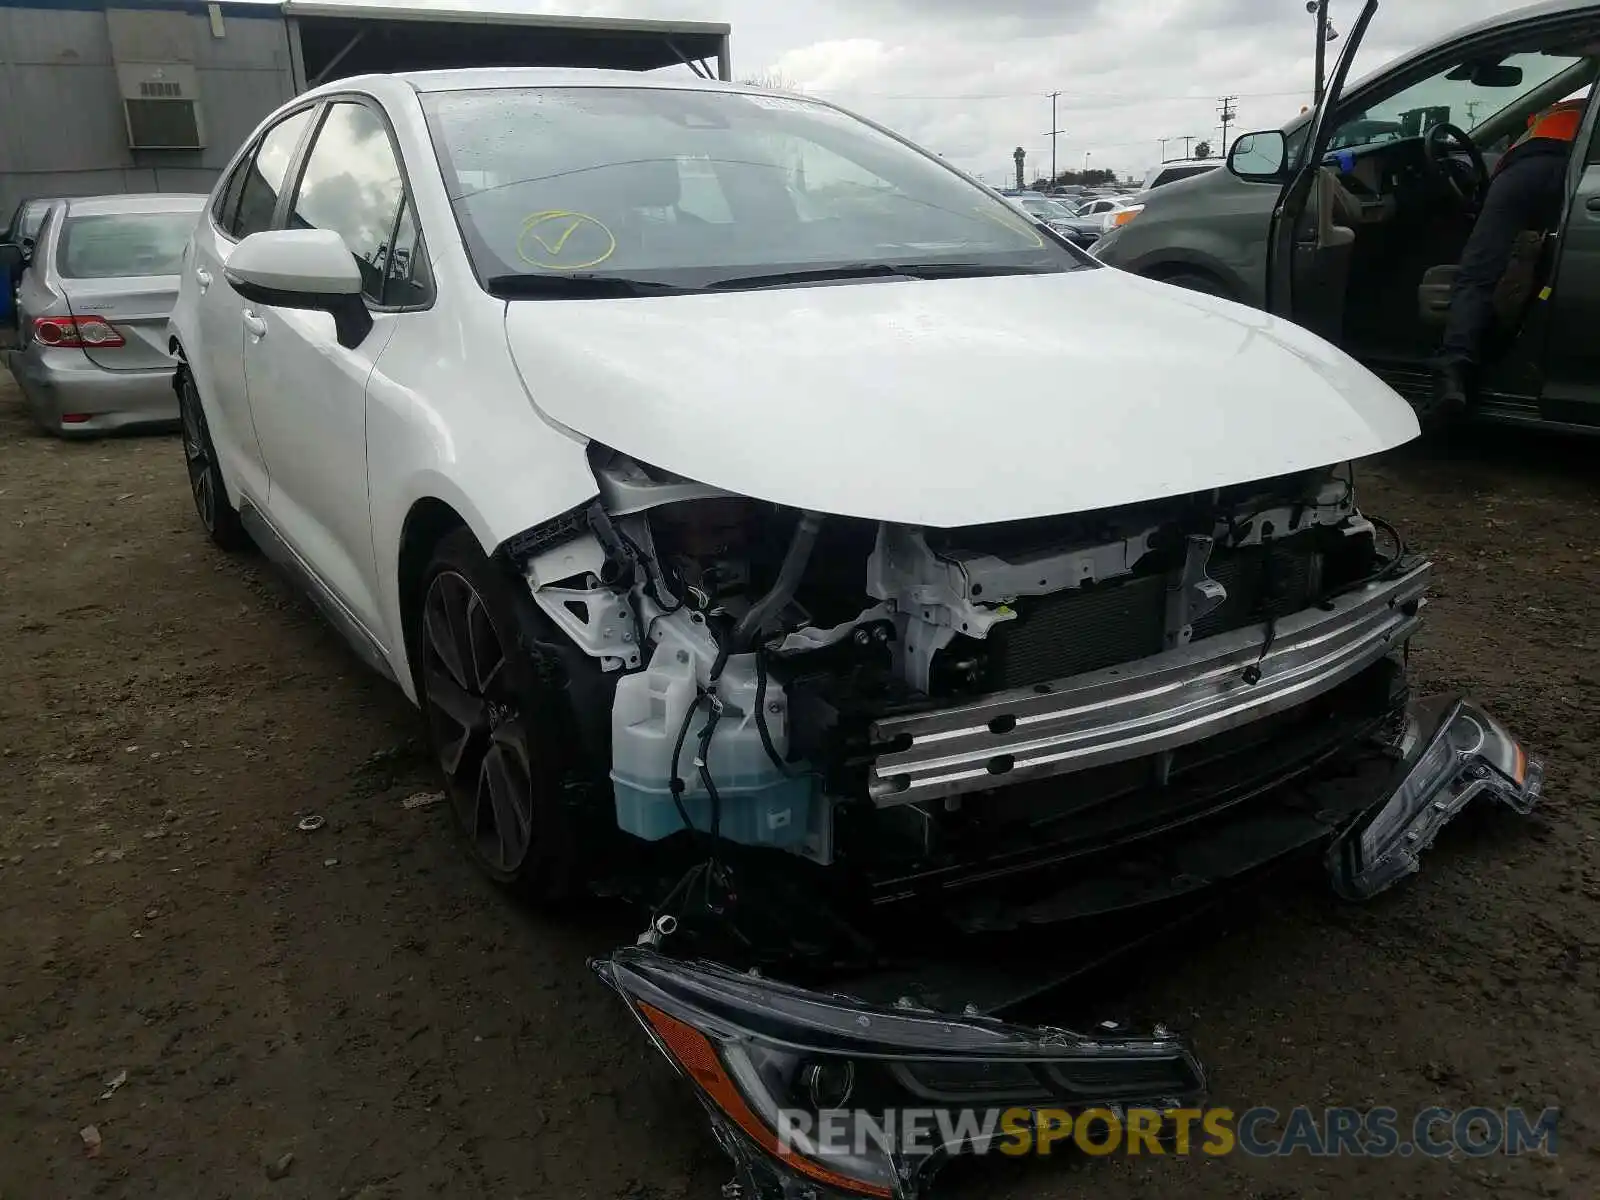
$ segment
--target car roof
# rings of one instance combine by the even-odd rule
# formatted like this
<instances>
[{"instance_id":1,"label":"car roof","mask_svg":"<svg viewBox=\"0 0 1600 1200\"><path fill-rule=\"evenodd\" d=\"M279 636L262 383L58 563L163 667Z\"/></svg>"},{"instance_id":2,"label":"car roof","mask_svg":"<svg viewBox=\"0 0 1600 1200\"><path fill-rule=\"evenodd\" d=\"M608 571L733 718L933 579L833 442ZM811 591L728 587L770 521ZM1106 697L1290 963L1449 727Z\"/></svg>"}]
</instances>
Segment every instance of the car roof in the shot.
<instances>
[{"instance_id":1,"label":"car roof","mask_svg":"<svg viewBox=\"0 0 1600 1200\"><path fill-rule=\"evenodd\" d=\"M69 216L180 212L199 212L204 206L208 197L200 194L170 193L147 193L70 198L62 201Z\"/></svg>"},{"instance_id":2,"label":"car roof","mask_svg":"<svg viewBox=\"0 0 1600 1200\"><path fill-rule=\"evenodd\" d=\"M689 75L665 75L633 71L589 68L486 67L397 72L355 76L334 81L307 92L308 96L357 88L383 86L380 81L397 81L421 93L496 88L561 87L584 86L650 88L770 94L774 89L701 78ZM817 101L815 97L796 95L797 99Z\"/></svg>"}]
</instances>

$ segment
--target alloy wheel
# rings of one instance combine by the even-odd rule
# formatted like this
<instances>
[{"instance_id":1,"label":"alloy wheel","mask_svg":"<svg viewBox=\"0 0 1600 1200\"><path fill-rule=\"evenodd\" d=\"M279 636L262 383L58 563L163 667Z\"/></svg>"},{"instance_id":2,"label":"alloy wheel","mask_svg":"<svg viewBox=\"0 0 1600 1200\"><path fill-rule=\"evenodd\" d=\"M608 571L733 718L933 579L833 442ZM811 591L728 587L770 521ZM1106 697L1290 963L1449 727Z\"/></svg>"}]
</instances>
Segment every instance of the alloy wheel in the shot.
<instances>
[{"instance_id":1,"label":"alloy wheel","mask_svg":"<svg viewBox=\"0 0 1600 1200\"><path fill-rule=\"evenodd\" d=\"M216 500L208 442L204 433L203 419L191 386L186 384L182 393L180 405L183 449L191 488L198 514L207 530L215 530Z\"/></svg>"},{"instance_id":2,"label":"alloy wheel","mask_svg":"<svg viewBox=\"0 0 1600 1200\"><path fill-rule=\"evenodd\" d=\"M520 704L509 682L504 647L481 596L463 575L446 569L433 578L423 603L422 662L425 709L457 821L485 863L496 871L511 874L526 860L532 840L533 809L529 738Z\"/></svg>"}]
</instances>

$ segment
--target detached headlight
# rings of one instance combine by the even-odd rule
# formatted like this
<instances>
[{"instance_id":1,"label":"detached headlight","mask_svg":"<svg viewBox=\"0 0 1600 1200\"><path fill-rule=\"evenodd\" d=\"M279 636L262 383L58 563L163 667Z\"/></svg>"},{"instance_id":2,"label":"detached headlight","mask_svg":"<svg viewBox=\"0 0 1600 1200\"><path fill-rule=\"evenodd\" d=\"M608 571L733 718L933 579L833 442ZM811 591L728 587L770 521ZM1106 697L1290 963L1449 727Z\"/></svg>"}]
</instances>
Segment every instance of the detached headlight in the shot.
<instances>
[{"instance_id":1,"label":"detached headlight","mask_svg":"<svg viewBox=\"0 0 1600 1200\"><path fill-rule=\"evenodd\" d=\"M1386 799L1370 810L1330 847L1328 863L1336 891L1350 899L1368 898L1418 870L1420 853L1432 844L1440 829L1482 794L1526 815L1539 802L1544 770L1502 725L1473 703L1453 698L1438 698L1420 702L1408 711L1406 727L1398 748L1401 758L1396 782Z\"/></svg>"},{"instance_id":2,"label":"detached headlight","mask_svg":"<svg viewBox=\"0 0 1600 1200\"><path fill-rule=\"evenodd\" d=\"M1102 223L1102 232L1108 232L1121 227L1131 222L1144 210L1145 206L1141 204L1132 206L1107 213Z\"/></svg>"},{"instance_id":3,"label":"detached headlight","mask_svg":"<svg viewBox=\"0 0 1600 1200\"><path fill-rule=\"evenodd\" d=\"M789 1195L782 1181L827 1189L822 1193L889 1198L910 1195L943 1158L1001 1135L996 1123L984 1130L981 1112L1009 1109L1080 1108L1120 1104L1172 1104L1198 1095L1204 1083L1198 1063L1182 1043L1170 1037L1090 1037L1056 1029L1033 1029L979 1016L961 1017L870 1004L752 977L715 964L678 962L646 947L629 947L591 965L623 997L657 1046L695 1087L720 1139L756 1195Z\"/></svg>"}]
</instances>

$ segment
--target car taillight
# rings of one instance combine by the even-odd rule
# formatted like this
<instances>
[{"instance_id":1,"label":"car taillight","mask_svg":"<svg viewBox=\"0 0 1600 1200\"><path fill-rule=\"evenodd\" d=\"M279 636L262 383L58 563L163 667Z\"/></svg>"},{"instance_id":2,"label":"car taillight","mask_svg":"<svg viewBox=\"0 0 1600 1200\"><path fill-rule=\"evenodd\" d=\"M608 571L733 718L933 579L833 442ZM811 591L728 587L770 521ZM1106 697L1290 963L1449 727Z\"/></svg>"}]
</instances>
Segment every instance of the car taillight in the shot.
<instances>
[{"instance_id":1,"label":"car taillight","mask_svg":"<svg viewBox=\"0 0 1600 1200\"><path fill-rule=\"evenodd\" d=\"M41 317L34 320L34 337L42 344L53 347L117 348L125 344L124 338L114 327L100 317Z\"/></svg>"}]
</instances>

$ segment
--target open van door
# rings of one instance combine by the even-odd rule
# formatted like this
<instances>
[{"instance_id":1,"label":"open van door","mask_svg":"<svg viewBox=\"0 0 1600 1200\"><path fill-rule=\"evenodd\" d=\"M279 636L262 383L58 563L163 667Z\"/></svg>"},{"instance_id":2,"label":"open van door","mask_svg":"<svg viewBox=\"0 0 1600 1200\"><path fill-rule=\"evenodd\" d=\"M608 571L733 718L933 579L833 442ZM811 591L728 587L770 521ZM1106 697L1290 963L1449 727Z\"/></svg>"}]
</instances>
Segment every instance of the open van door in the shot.
<instances>
[{"instance_id":1,"label":"open van door","mask_svg":"<svg viewBox=\"0 0 1600 1200\"><path fill-rule=\"evenodd\" d=\"M1335 125L1333 116L1356 54L1379 5L1377 0L1368 0L1349 33L1297 157L1290 152L1289 179L1272 218L1268 262L1268 310L1286 317L1338 344L1347 280L1354 241L1354 230L1339 223L1340 186L1335 172L1323 166Z\"/></svg>"},{"instance_id":2,"label":"open van door","mask_svg":"<svg viewBox=\"0 0 1600 1200\"><path fill-rule=\"evenodd\" d=\"M1568 201L1555 251L1555 266L1549 282L1535 302L1545 310L1546 324L1543 341L1535 343L1542 352L1543 384L1537 417L1591 431L1600 428L1600 349L1593 335L1600 312L1600 271L1595 265L1600 255L1600 107L1591 97L1569 170Z\"/></svg>"}]
</instances>

